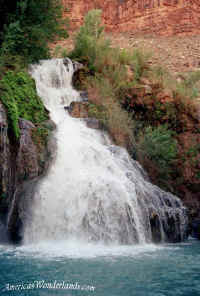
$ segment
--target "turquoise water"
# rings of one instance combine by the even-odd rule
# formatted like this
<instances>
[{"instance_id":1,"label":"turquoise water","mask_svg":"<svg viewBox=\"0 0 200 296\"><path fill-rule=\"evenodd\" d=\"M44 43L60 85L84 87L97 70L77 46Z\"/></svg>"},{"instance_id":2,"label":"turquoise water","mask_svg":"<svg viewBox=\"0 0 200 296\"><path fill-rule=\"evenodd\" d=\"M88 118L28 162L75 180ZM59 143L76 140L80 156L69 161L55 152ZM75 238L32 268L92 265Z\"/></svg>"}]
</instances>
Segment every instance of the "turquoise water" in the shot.
<instances>
[{"instance_id":1,"label":"turquoise water","mask_svg":"<svg viewBox=\"0 0 200 296\"><path fill-rule=\"evenodd\" d=\"M160 246L151 245L132 247L112 247L84 245L80 246L75 243L49 243L32 246L10 247L12 246L0 246L0 295L35 295L44 296L48 295L83 296L178 296L193 296L200 295L200 242L192 240L181 244Z\"/></svg>"}]
</instances>

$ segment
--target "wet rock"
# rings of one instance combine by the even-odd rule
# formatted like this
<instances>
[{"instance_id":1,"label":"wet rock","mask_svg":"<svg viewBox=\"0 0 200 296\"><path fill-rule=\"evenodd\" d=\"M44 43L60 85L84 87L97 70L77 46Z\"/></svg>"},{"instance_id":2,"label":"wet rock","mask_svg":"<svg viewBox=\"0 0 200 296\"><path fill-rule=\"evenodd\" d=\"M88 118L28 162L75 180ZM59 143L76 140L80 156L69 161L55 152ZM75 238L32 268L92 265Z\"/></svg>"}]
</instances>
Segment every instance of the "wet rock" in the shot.
<instances>
[{"instance_id":1,"label":"wet rock","mask_svg":"<svg viewBox=\"0 0 200 296\"><path fill-rule=\"evenodd\" d=\"M22 130L27 130L35 128L35 125L31 122L27 120L23 119L19 119L19 127L22 135L24 131Z\"/></svg>"},{"instance_id":2,"label":"wet rock","mask_svg":"<svg viewBox=\"0 0 200 296\"><path fill-rule=\"evenodd\" d=\"M88 92L87 91L84 91L80 92L81 101L83 102L87 102L88 100Z\"/></svg>"},{"instance_id":3,"label":"wet rock","mask_svg":"<svg viewBox=\"0 0 200 296\"><path fill-rule=\"evenodd\" d=\"M196 219L192 221L191 226L191 235L195 238L199 239L200 241L200 219Z\"/></svg>"},{"instance_id":4,"label":"wet rock","mask_svg":"<svg viewBox=\"0 0 200 296\"><path fill-rule=\"evenodd\" d=\"M0 101L0 127L3 128L1 127L6 127L7 125L7 118L6 114L5 109L1 103Z\"/></svg>"},{"instance_id":5,"label":"wet rock","mask_svg":"<svg viewBox=\"0 0 200 296\"><path fill-rule=\"evenodd\" d=\"M160 229L160 223L159 216L156 214L158 213L152 212L150 216L150 223L152 236L152 240L154 243L158 243L162 241L162 237Z\"/></svg>"},{"instance_id":6,"label":"wet rock","mask_svg":"<svg viewBox=\"0 0 200 296\"><path fill-rule=\"evenodd\" d=\"M37 151L35 144L33 143L32 136L32 131L35 127L33 123L27 120L21 119L19 121L20 132L19 147L16 160L18 176L18 180L21 181L28 178L33 178L37 176L38 176L39 168L38 160Z\"/></svg>"},{"instance_id":7,"label":"wet rock","mask_svg":"<svg viewBox=\"0 0 200 296\"><path fill-rule=\"evenodd\" d=\"M101 123L100 122L100 121L94 118L89 118L85 119L85 120L87 127L95 129L101 129L102 127Z\"/></svg>"},{"instance_id":8,"label":"wet rock","mask_svg":"<svg viewBox=\"0 0 200 296\"><path fill-rule=\"evenodd\" d=\"M76 61L72 61L74 73L75 72L78 70L83 68L83 65L80 63ZM71 60L70 60L67 58L66 57L63 61L63 62L69 72L69 67L71 64Z\"/></svg>"},{"instance_id":9,"label":"wet rock","mask_svg":"<svg viewBox=\"0 0 200 296\"><path fill-rule=\"evenodd\" d=\"M74 70L75 73L78 69L79 70L83 68L83 65L80 63L76 61L72 61Z\"/></svg>"},{"instance_id":10,"label":"wet rock","mask_svg":"<svg viewBox=\"0 0 200 296\"><path fill-rule=\"evenodd\" d=\"M69 106L64 106L64 110L67 111L69 111L70 106L69 108Z\"/></svg>"},{"instance_id":11,"label":"wet rock","mask_svg":"<svg viewBox=\"0 0 200 296\"><path fill-rule=\"evenodd\" d=\"M6 227L3 223L2 224L0 220L0 243L7 243L8 241L8 236Z\"/></svg>"},{"instance_id":12,"label":"wet rock","mask_svg":"<svg viewBox=\"0 0 200 296\"><path fill-rule=\"evenodd\" d=\"M56 125L52 120L48 120L44 122L43 121L43 126L47 128L48 130L52 131L56 129Z\"/></svg>"},{"instance_id":13,"label":"wet rock","mask_svg":"<svg viewBox=\"0 0 200 296\"><path fill-rule=\"evenodd\" d=\"M11 166L11 159L10 142L8 136L8 125L6 112L4 107L0 102L0 156L1 154L0 161L0 203L1 207L6 208L6 206L5 197L9 195L9 192L8 192L11 188L11 181L12 177Z\"/></svg>"},{"instance_id":14,"label":"wet rock","mask_svg":"<svg viewBox=\"0 0 200 296\"><path fill-rule=\"evenodd\" d=\"M38 149L34 143L32 139L32 132L35 127L32 123L21 118L19 124L21 133L19 141L19 147L17 151L16 157L13 162L15 165L15 182L13 182L12 197L9 202L9 206L7 216L7 227L9 239L13 242L17 243L21 241L22 237L22 233L24 215L28 216L26 218L30 217L30 213L27 212L28 205L32 201L32 197L37 183L42 176L47 170L50 164L54 157L56 149L56 142L54 137L50 137L47 143L47 147L43 147L42 151L38 151ZM51 121L47 121L52 127L53 129L54 125Z\"/></svg>"}]
</instances>

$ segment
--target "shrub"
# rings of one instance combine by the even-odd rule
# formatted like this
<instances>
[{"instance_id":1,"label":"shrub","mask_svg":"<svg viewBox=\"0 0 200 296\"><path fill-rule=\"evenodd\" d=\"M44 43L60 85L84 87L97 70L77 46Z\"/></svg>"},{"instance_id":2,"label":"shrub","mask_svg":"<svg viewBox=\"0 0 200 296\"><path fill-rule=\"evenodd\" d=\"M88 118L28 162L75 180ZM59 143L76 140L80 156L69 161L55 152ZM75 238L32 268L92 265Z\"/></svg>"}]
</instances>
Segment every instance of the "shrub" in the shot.
<instances>
[{"instance_id":1,"label":"shrub","mask_svg":"<svg viewBox=\"0 0 200 296\"><path fill-rule=\"evenodd\" d=\"M90 102L92 102L91 109L88 115L98 118L103 124L103 125L108 131L117 145L123 146L129 149L134 143L133 130L134 126L134 122L129 115L125 110L123 110L115 96L115 91L112 85L109 80L102 76L91 77L87 82L87 87L89 95Z\"/></svg>"},{"instance_id":2,"label":"shrub","mask_svg":"<svg viewBox=\"0 0 200 296\"><path fill-rule=\"evenodd\" d=\"M197 84L200 80L200 71L196 71L188 74L184 77L183 77L182 81L177 83L176 88L176 92L181 96L188 97L189 99L193 99L198 97L199 93L199 89L197 85Z\"/></svg>"},{"instance_id":3,"label":"shrub","mask_svg":"<svg viewBox=\"0 0 200 296\"><path fill-rule=\"evenodd\" d=\"M145 128L144 132L140 136L138 144L138 150L139 158L145 157L151 161L155 164L162 177L168 177L171 172L171 166L174 162L176 158L178 150L177 146L177 142L174 138L174 132L168 129L167 125L161 125L163 126L153 127L150 126Z\"/></svg>"},{"instance_id":4,"label":"shrub","mask_svg":"<svg viewBox=\"0 0 200 296\"><path fill-rule=\"evenodd\" d=\"M133 68L134 72L134 77L136 81L138 81L140 80L142 76L144 76L149 69L149 68L148 64L147 64L150 57L151 56L150 53L145 53L145 51L140 49L141 50L136 49L134 50L133 50L132 54L130 57L130 62Z\"/></svg>"}]
</instances>

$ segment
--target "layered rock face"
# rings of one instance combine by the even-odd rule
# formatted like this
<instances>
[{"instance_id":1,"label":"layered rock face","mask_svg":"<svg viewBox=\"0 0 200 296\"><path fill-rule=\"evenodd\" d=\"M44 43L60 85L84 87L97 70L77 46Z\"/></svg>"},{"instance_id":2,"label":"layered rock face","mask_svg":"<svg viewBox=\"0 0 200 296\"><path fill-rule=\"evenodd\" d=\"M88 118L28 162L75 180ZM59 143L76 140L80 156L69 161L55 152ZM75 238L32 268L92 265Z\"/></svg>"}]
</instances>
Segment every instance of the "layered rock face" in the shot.
<instances>
[{"instance_id":1,"label":"layered rock face","mask_svg":"<svg viewBox=\"0 0 200 296\"><path fill-rule=\"evenodd\" d=\"M1 153L0 162L0 242L6 240L7 234L12 241L19 241L21 237L19 233L21 226L21 214L26 211L26 199L31 198L31 190L33 190L36 183L41 175L46 171L51 160L50 159L53 154L54 146L49 142L46 146L42 146L41 149L34 143L32 134L36 128L32 122L24 119L19 119L20 137L17 143L12 134L11 136L8 131L8 125L7 112L0 101L0 155ZM53 123L47 121L47 124L51 124L53 129ZM28 197L26 197L28 191L30 193Z\"/></svg>"},{"instance_id":2,"label":"layered rock face","mask_svg":"<svg viewBox=\"0 0 200 296\"><path fill-rule=\"evenodd\" d=\"M101 9L103 13L103 21L108 31L119 32L143 33L147 34L154 33L160 35L191 34L200 33L200 0L106 0L102 1L98 0L90 1L92 0L79 0L73 1L63 0L65 9L64 11L64 15L69 17L71 21L71 27L72 29L76 28L82 24L84 16L90 9Z\"/></svg>"}]
</instances>

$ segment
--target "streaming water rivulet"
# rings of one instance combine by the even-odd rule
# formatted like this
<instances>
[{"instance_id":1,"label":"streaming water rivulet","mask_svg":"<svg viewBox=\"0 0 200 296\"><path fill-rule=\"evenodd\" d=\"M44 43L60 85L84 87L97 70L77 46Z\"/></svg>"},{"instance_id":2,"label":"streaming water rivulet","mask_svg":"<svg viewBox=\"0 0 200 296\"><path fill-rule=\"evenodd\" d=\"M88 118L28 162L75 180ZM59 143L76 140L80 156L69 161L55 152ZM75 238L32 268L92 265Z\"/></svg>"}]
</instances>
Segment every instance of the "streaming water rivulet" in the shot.
<instances>
[{"instance_id":1,"label":"streaming water rivulet","mask_svg":"<svg viewBox=\"0 0 200 296\"><path fill-rule=\"evenodd\" d=\"M118 244L148 243L152 241L152 236L160 237L160 241L178 241L184 239L187 221L184 209L180 200L174 196L163 191L150 183L145 173L137 162L132 160L124 148L116 147L111 141L105 132L88 128L83 120L70 117L63 107L68 106L73 101L81 100L79 93L72 86L72 78L76 65L68 59L55 59L43 61L31 67L31 73L36 82L37 90L50 114L51 119L56 123L55 137L57 141L57 150L55 159L46 177L39 183L31 205L31 216L24 223L24 243L31 243L50 240L76 240L86 242L96 242Z\"/></svg>"}]
</instances>

